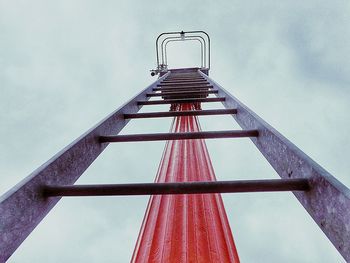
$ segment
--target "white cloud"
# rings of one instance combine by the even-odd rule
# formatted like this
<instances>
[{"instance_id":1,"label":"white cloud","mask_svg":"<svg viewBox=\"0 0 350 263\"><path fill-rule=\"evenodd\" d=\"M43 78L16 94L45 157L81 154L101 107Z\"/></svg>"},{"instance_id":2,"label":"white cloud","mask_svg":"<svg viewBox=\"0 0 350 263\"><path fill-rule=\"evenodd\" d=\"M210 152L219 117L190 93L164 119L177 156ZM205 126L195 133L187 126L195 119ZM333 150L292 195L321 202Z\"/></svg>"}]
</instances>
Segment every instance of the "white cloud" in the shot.
<instances>
[{"instance_id":1,"label":"white cloud","mask_svg":"<svg viewBox=\"0 0 350 263\"><path fill-rule=\"evenodd\" d=\"M148 2L134 1L123 2L107 1L0 1L0 95L1 145L0 154L1 192L5 191L102 118L152 81L148 70L155 66L154 40L161 31L198 29L208 31L212 39L212 77L249 106L308 154L343 182L350 186L348 156L350 125L348 116L350 95L349 90L350 63L348 57L350 44L349 5L346 1L308 1L304 3L292 1L205 1ZM147 201L146 197L112 198L81 198L64 200L55 208L11 258L10 262L124 262L130 259ZM293 197L288 194L254 194L248 195L225 195L224 199L239 252L243 262L337 262L342 260L330 243ZM110 145L80 180L81 183L105 183L153 181L164 143L152 143ZM218 179L241 178L277 178L272 169L248 141L215 140L207 142ZM128 126L124 133L168 131L169 120L146 122L139 120ZM203 129L230 128L230 118L201 118Z\"/></svg>"}]
</instances>

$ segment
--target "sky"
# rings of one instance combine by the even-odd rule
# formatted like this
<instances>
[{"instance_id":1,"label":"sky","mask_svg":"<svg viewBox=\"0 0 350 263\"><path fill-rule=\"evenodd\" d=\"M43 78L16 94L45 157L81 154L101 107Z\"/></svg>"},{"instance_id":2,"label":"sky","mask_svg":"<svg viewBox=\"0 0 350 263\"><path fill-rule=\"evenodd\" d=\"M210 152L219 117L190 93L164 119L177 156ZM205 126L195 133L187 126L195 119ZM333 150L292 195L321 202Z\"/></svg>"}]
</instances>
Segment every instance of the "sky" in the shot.
<instances>
[{"instance_id":1,"label":"sky","mask_svg":"<svg viewBox=\"0 0 350 263\"><path fill-rule=\"evenodd\" d=\"M81 134L155 80L148 72L155 67L154 43L158 34L165 31L192 30L203 30L209 33L212 41L212 66L210 76L243 102L337 178L349 187L350 183L349 171L350 125L348 114L350 110L350 3L346 1L240 1L236 0L218 1L57 1L0 1L0 148L0 194L4 193ZM132 197L64 198L59 203L14 253L8 262L128 262L132 254L148 199L144 196ZM224 194L223 198L239 254L242 262L345 262L332 245L291 193L257 193L253 194ZM153 182L165 143L161 142L111 144L82 176L77 183L84 184L140 182ZM278 178L276 173L248 139L220 139L206 141L217 177L222 180ZM196 66L199 62L198 45L187 46L179 44L169 45L168 67ZM121 134L157 132L168 132L172 119L154 119L150 120L133 120ZM203 130L239 129L231 116L209 117L199 117ZM167 106L151 106L141 111L168 110ZM202 106L206 109L223 107L215 103Z\"/></svg>"}]
</instances>

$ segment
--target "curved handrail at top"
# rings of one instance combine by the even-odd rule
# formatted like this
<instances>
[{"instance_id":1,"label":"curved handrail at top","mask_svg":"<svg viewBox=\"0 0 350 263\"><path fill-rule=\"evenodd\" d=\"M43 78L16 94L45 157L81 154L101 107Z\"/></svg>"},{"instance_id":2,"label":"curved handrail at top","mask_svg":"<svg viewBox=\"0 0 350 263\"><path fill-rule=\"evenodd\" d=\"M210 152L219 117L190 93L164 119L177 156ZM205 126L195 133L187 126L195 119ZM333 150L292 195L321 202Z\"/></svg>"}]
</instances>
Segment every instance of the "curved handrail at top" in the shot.
<instances>
[{"instance_id":1,"label":"curved handrail at top","mask_svg":"<svg viewBox=\"0 0 350 263\"><path fill-rule=\"evenodd\" d=\"M176 36L174 37L168 37L164 38L161 44L161 50L162 64L167 64L167 55L166 48L168 43L171 42L179 41L183 41L182 37L180 36ZM203 65L206 65L206 43L204 38L203 37L194 35L195 36L187 36L185 40L196 40L200 42L201 46L201 67L203 67ZM202 39L203 41L203 42L201 41ZM203 47L204 45L204 49Z\"/></svg>"},{"instance_id":2,"label":"curved handrail at top","mask_svg":"<svg viewBox=\"0 0 350 263\"><path fill-rule=\"evenodd\" d=\"M201 45L201 68L203 68L203 44L199 39L193 38L187 38L187 40L192 41L198 41ZM180 39L173 39L175 40L170 40L165 43L165 45L164 49L165 53L164 52L165 56L165 64L167 64L167 55L166 50L168 43L173 42L183 41Z\"/></svg>"},{"instance_id":3,"label":"curved handrail at top","mask_svg":"<svg viewBox=\"0 0 350 263\"><path fill-rule=\"evenodd\" d=\"M199 30L197 31L184 31L164 32L158 35L157 39L156 40L156 51L157 65L158 69L160 68L159 59L159 50L158 43L160 38L165 35L173 35L180 34L180 36L184 36L186 34L202 33L203 34L207 37L208 41L208 69L210 69L210 39L209 35L205 31Z\"/></svg>"}]
</instances>

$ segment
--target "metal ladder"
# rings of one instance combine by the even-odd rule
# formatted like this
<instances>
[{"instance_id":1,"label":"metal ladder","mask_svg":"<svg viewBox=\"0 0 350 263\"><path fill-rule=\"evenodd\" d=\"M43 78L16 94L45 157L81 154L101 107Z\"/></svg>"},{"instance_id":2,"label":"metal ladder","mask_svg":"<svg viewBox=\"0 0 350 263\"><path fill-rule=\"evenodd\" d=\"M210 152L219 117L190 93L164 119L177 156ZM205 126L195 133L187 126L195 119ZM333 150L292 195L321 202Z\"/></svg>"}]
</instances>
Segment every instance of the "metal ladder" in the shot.
<instances>
[{"instance_id":1,"label":"metal ladder","mask_svg":"<svg viewBox=\"0 0 350 263\"><path fill-rule=\"evenodd\" d=\"M208 77L208 69L198 68L174 69L163 69L160 78L138 94L95 126L78 138L1 197L0 202L0 262L5 262L62 197L67 196L135 195L172 194L215 193L258 192L265 191L292 191L297 198L333 244L346 261L350 261L350 190L279 133L246 106ZM249 137L282 179L264 180L252 180L201 182L161 183L117 184L109 185L74 185L74 183L94 161L110 143L134 141L181 140L189 139L236 138ZM232 115L243 130L211 131L184 133L168 133L117 135L131 119L169 117L189 115L220 115L223 114ZM137 113L143 105L190 103L200 104L209 102L221 102L226 109L206 110L180 111ZM160 99L148 100L154 97L160 97ZM213 93L216 97L208 97Z\"/></svg>"}]
</instances>

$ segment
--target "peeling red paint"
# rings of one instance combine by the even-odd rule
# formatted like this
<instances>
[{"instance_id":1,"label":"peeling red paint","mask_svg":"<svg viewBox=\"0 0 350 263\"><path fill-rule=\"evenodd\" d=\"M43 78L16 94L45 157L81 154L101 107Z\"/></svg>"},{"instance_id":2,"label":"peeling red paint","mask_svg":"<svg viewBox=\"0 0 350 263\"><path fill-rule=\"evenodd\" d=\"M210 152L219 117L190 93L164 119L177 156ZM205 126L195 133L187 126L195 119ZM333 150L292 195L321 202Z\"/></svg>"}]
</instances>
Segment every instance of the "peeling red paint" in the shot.
<instances>
[{"instance_id":1,"label":"peeling red paint","mask_svg":"<svg viewBox=\"0 0 350 263\"><path fill-rule=\"evenodd\" d=\"M131 262L239 262L238 256L222 200L220 194L194 194L192 195L155 195L150 198ZM195 140L182 140L168 141L166 145L155 182L216 181L214 172L204 140L197 139ZM173 119L172 132L192 132L201 131L197 116L180 116ZM172 109L180 111L189 110L195 110L199 105L189 104L174 105Z\"/></svg>"}]
</instances>

